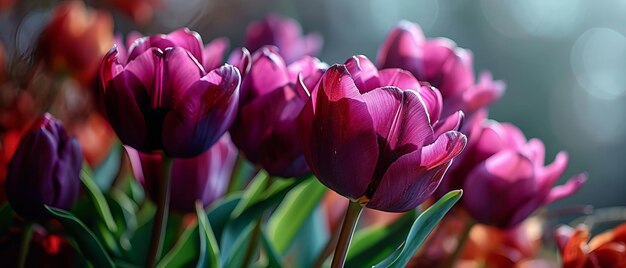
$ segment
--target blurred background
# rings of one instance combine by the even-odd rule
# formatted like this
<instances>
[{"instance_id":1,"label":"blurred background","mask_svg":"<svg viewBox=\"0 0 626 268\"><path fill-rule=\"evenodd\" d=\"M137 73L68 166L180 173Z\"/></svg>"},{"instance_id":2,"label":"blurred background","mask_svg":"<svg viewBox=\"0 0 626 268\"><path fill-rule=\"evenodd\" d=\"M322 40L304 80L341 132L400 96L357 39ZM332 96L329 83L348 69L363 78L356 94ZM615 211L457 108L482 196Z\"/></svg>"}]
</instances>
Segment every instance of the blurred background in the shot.
<instances>
[{"instance_id":1,"label":"blurred background","mask_svg":"<svg viewBox=\"0 0 626 268\"><path fill-rule=\"evenodd\" d=\"M324 38L324 46L320 58L330 64L343 62L353 54L363 54L373 59L388 31L401 19L419 23L427 37L447 37L474 53L475 71L490 70L495 79L506 81L507 91L503 98L489 109L491 118L516 124L530 137L541 138L546 145L547 158L550 162L559 150L569 151L570 165L561 182L577 172L586 171L590 174L587 184L574 196L556 203L554 207L566 207L588 203L596 207L626 206L626 162L626 16L626 1L540 0L513 1L483 0L478 1L390 0L255 1L161 0L94 0L86 2L89 7L107 10L112 13L115 32L125 34L134 30L145 34L164 33L186 26L200 33L206 43L216 37L225 36L231 40L231 49L241 44L248 24L270 12L292 17L301 23L305 32L320 32ZM0 41L4 45L7 61L13 63L12 72L35 51L36 39L50 16L55 1L0 0ZM90 12L88 19L96 15Z\"/></svg>"}]
</instances>

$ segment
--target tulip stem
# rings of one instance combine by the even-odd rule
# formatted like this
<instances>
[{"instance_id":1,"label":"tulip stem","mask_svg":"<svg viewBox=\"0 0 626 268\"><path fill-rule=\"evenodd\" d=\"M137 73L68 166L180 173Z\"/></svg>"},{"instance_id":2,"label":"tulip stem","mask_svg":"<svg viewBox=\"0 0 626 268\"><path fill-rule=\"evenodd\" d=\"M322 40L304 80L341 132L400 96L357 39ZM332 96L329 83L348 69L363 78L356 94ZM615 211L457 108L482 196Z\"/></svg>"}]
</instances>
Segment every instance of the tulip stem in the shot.
<instances>
[{"instance_id":1,"label":"tulip stem","mask_svg":"<svg viewBox=\"0 0 626 268\"><path fill-rule=\"evenodd\" d=\"M34 222L30 222L26 224L24 228L23 235L21 243L18 267L22 268L25 267L26 262L29 251L34 228Z\"/></svg>"},{"instance_id":2,"label":"tulip stem","mask_svg":"<svg viewBox=\"0 0 626 268\"><path fill-rule=\"evenodd\" d=\"M448 257L447 265L444 266L452 268L461 256L466 243L469 237L471 229L472 229L475 224L475 221L471 219L468 219L466 224L462 232L459 237L455 251L453 253L449 259Z\"/></svg>"},{"instance_id":3,"label":"tulip stem","mask_svg":"<svg viewBox=\"0 0 626 268\"><path fill-rule=\"evenodd\" d=\"M341 229L337 227L332 230L332 234L329 240L323 250L319 255L316 260L316 261L313 266L315 268L322 268L327 258L332 254L334 249L334 245L336 245L338 241Z\"/></svg>"},{"instance_id":4,"label":"tulip stem","mask_svg":"<svg viewBox=\"0 0 626 268\"><path fill-rule=\"evenodd\" d=\"M252 237L248 246L242 263L242 267L247 267L251 260L259 243L259 239L261 234L261 229L262 219L266 213L264 213L257 219L251 234ZM266 191L270 188L272 184L275 179L274 176L269 175L267 182L263 190Z\"/></svg>"},{"instance_id":5,"label":"tulip stem","mask_svg":"<svg viewBox=\"0 0 626 268\"><path fill-rule=\"evenodd\" d=\"M348 248L350 244L352 237L361 213L363 209L363 205L358 202L354 201L349 201L349 203L343 222L337 245L335 250L331 266L332 268L336 268L343 267L346 259Z\"/></svg>"},{"instance_id":6,"label":"tulip stem","mask_svg":"<svg viewBox=\"0 0 626 268\"><path fill-rule=\"evenodd\" d=\"M157 209L152 228L150 244L148 258L145 267L150 268L155 267L161 255L163 247L163 242L165 235L169 211L170 195L170 185L171 171L173 159L163 154L162 157L162 175L157 183L157 195L156 199L157 205Z\"/></svg>"}]
</instances>

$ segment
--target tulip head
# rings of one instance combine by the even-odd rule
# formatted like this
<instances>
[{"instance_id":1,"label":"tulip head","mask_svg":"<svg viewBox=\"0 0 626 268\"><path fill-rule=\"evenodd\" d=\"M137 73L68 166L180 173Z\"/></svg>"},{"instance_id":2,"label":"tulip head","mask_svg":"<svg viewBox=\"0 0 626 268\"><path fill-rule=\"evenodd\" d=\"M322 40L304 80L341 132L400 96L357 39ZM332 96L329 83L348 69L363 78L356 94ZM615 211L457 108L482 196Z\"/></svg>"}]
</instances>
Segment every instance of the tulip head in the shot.
<instances>
[{"instance_id":1,"label":"tulip head","mask_svg":"<svg viewBox=\"0 0 626 268\"><path fill-rule=\"evenodd\" d=\"M340 65L334 65L327 70L311 93L310 97L298 118L298 130L305 157L311 169L321 182L336 192L352 200L358 200L373 209L395 212L413 209L433 193L454 157L462 151L466 142L465 136L457 131L458 125L444 123L440 129L435 129L437 113L441 107L436 89L419 83L410 73L397 69L378 71L364 56L357 56Z\"/></svg>"},{"instance_id":2,"label":"tulip head","mask_svg":"<svg viewBox=\"0 0 626 268\"><path fill-rule=\"evenodd\" d=\"M231 174L237 158L237 150L231 141L230 137L227 132L207 151L197 156L190 158L175 158L172 164L170 186L171 191L170 202L170 207L179 212L186 213L195 211L195 203L197 199L206 207L225 194L229 183ZM134 174L138 181L146 185L150 192L161 174L162 166L162 154L144 154L126 146L130 158Z\"/></svg>"},{"instance_id":3,"label":"tulip head","mask_svg":"<svg viewBox=\"0 0 626 268\"><path fill-rule=\"evenodd\" d=\"M444 100L443 115L448 115L458 110L462 110L467 116L471 115L476 111L487 106L500 98L504 91L505 86L502 81L494 81L489 72L483 72L480 77L479 82L475 85L472 58L472 53L468 50L458 48L454 42L446 38L426 39L418 25L407 21L402 21L392 29L378 52L378 65L384 68L402 68L408 70L421 81L427 82L438 88L443 96Z\"/></svg>"},{"instance_id":4,"label":"tulip head","mask_svg":"<svg viewBox=\"0 0 626 268\"><path fill-rule=\"evenodd\" d=\"M207 69L215 66L208 64L204 66L199 62L211 63L211 60L203 60L205 54L199 34L186 29L182 29L166 35L161 35L139 38L131 46L127 53L120 53L115 46L105 57L101 65L100 76L102 89L101 96L106 116L122 142L144 153L149 153L155 150L162 150L171 157L193 157L205 151L221 137L231 125L235 116L239 95L240 74L237 68L227 64L214 69Z\"/></svg>"},{"instance_id":5,"label":"tulip head","mask_svg":"<svg viewBox=\"0 0 626 268\"><path fill-rule=\"evenodd\" d=\"M291 63L305 56L316 56L320 52L323 41L319 34L314 33L303 36L301 27L296 20L271 14L263 19L252 23L247 28L244 46L252 52L256 51L266 45L270 45L278 47L280 54L287 63Z\"/></svg>"},{"instance_id":6,"label":"tulip head","mask_svg":"<svg viewBox=\"0 0 626 268\"><path fill-rule=\"evenodd\" d=\"M306 85L314 86L327 66L315 58L305 57L287 66L280 55L271 47L264 47L255 52L252 59L252 65L249 73L245 78L242 88L242 97L237 117L231 131L234 142L243 153L247 159L267 170L270 175L285 177L301 176L309 171L297 135L296 119L308 97L305 89Z\"/></svg>"},{"instance_id":7,"label":"tulip head","mask_svg":"<svg viewBox=\"0 0 626 268\"><path fill-rule=\"evenodd\" d=\"M40 220L45 219L47 214L44 205L64 209L70 209L78 197L80 186L80 171L82 164L82 156L79 144L76 139L68 136L61 123L48 114L39 119L32 130L23 137L9 165L6 181L7 197L15 212L27 220Z\"/></svg>"},{"instance_id":8,"label":"tulip head","mask_svg":"<svg viewBox=\"0 0 626 268\"><path fill-rule=\"evenodd\" d=\"M467 171L463 185L464 192L463 205L473 218L481 223L501 228L510 228L517 225L533 213L538 208L573 194L581 187L586 178L586 174L579 174L568 181L565 185L553 187L565 170L568 161L566 152L560 152L552 163L544 167L545 149L543 143L537 139L527 140L521 131L516 127L510 124L501 124L490 121L485 121L477 141L460 162L460 168Z\"/></svg>"},{"instance_id":9,"label":"tulip head","mask_svg":"<svg viewBox=\"0 0 626 268\"><path fill-rule=\"evenodd\" d=\"M562 226L557 229L555 233L557 245L562 257L563 268L586 267L626 267L626 223L617 226L613 229L597 235L590 239L591 235L589 229L584 225L579 226L574 229L568 226Z\"/></svg>"}]
</instances>

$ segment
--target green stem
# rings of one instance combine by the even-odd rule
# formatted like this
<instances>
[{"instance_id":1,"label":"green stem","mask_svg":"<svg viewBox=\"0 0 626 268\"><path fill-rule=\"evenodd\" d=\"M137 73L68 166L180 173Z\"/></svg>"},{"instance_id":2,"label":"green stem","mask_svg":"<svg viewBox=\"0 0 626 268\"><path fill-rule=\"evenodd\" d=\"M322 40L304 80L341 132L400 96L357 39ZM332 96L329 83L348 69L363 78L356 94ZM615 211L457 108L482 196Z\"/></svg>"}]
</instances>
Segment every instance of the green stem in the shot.
<instances>
[{"instance_id":1,"label":"green stem","mask_svg":"<svg viewBox=\"0 0 626 268\"><path fill-rule=\"evenodd\" d=\"M171 177L170 175L173 159L162 153L162 175L157 183L157 195L156 199L157 205L157 209L152 228L150 244L148 258L145 267L150 268L155 267L161 255L163 247L163 242L165 235L169 211L170 195L170 181Z\"/></svg>"},{"instance_id":2,"label":"green stem","mask_svg":"<svg viewBox=\"0 0 626 268\"><path fill-rule=\"evenodd\" d=\"M447 265L444 266L452 268L461 256L466 243L469 237L470 232L475 223L472 219L468 219L468 221L459 237L456 249L448 260Z\"/></svg>"},{"instance_id":3,"label":"green stem","mask_svg":"<svg viewBox=\"0 0 626 268\"><path fill-rule=\"evenodd\" d=\"M364 207L359 203L354 201L349 201L349 203L344 219L336 248L334 254L331 266L332 268L336 268L343 267L346 259L348 248L361 213Z\"/></svg>"},{"instance_id":4,"label":"green stem","mask_svg":"<svg viewBox=\"0 0 626 268\"><path fill-rule=\"evenodd\" d=\"M242 263L242 267L249 267L248 265L250 262L259 243L260 236L261 232L262 216L256 220L256 222L251 234L252 235L250 243L247 249ZM271 186L276 177L270 175L264 188L264 191L267 191Z\"/></svg>"},{"instance_id":5,"label":"green stem","mask_svg":"<svg viewBox=\"0 0 626 268\"><path fill-rule=\"evenodd\" d=\"M18 267L22 268L25 267L26 262L29 251L33 233L34 227L34 223L31 222L26 224L24 228L22 240L20 249Z\"/></svg>"}]
</instances>

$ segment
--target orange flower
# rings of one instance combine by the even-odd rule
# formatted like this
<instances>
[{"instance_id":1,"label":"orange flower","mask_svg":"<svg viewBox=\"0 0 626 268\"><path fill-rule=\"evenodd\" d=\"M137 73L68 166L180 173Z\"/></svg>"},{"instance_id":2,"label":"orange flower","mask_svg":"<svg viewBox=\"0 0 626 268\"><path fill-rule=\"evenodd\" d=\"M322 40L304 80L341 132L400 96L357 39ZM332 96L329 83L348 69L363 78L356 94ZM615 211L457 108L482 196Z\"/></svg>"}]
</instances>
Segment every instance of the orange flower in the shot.
<instances>
[{"instance_id":1,"label":"orange flower","mask_svg":"<svg viewBox=\"0 0 626 268\"><path fill-rule=\"evenodd\" d=\"M626 267L626 223L625 223L613 229L595 236L589 242L590 236L589 229L583 225L579 226L574 229L568 226L563 226L556 230L557 243L561 252L564 268L613 267Z\"/></svg>"},{"instance_id":2,"label":"orange flower","mask_svg":"<svg viewBox=\"0 0 626 268\"><path fill-rule=\"evenodd\" d=\"M101 59L113 44L113 21L110 15L105 12L86 8L82 1L67 1L59 4L55 9L49 22L42 32L38 40L37 57L51 71L58 74L68 74L78 80L85 86L90 86L96 77Z\"/></svg>"}]
</instances>

